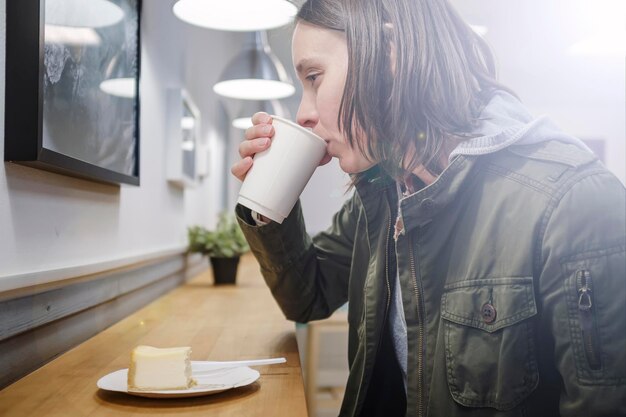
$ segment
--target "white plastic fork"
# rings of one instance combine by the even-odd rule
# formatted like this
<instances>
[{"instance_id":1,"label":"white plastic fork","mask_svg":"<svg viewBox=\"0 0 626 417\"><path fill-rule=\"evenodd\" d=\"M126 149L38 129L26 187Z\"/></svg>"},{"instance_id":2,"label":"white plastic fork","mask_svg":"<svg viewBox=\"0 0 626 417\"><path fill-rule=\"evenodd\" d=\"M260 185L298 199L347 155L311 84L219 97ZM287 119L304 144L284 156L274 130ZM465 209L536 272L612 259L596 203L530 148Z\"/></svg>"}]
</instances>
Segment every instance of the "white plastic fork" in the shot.
<instances>
[{"instance_id":1,"label":"white plastic fork","mask_svg":"<svg viewBox=\"0 0 626 417\"><path fill-rule=\"evenodd\" d=\"M258 366L285 363L286 359L283 357L279 358L258 359L252 360L230 361L192 361L192 375L199 375L211 373L221 370L231 368L247 366Z\"/></svg>"}]
</instances>

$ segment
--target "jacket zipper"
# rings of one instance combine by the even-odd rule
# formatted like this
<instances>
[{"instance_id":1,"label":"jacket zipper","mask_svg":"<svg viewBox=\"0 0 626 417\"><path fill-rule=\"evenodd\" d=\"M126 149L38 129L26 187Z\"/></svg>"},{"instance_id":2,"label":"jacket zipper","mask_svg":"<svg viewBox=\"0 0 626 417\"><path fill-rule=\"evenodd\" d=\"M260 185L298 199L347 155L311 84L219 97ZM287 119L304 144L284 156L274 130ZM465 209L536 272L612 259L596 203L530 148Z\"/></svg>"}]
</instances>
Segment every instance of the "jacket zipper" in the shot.
<instances>
[{"instance_id":1,"label":"jacket zipper","mask_svg":"<svg viewBox=\"0 0 626 417\"><path fill-rule=\"evenodd\" d=\"M391 209L387 205L388 211L388 228L386 238L386 243L385 266L385 277L387 290L387 294L386 307L384 317L386 321L386 319L390 304L391 294L390 290L389 273L389 259L390 247L389 242L390 244L391 226L392 220L391 213ZM380 346L380 339L379 344Z\"/></svg>"},{"instance_id":2,"label":"jacket zipper","mask_svg":"<svg viewBox=\"0 0 626 417\"><path fill-rule=\"evenodd\" d=\"M413 251L412 239L409 238L409 242L410 264L413 281L414 291L417 304L416 308L417 312L418 324L418 386L417 394L418 412L418 417L423 416L423 388L424 346L424 319L423 304L420 297L420 291L418 287L417 277L415 263L415 257Z\"/></svg>"},{"instance_id":3,"label":"jacket zipper","mask_svg":"<svg viewBox=\"0 0 626 417\"><path fill-rule=\"evenodd\" d=\"M576 272L576 283L577 291L579 296L578 301L578 306L584 349L587 361L592 370L599 370L601 367L601 362L599 350L596 324L594 318L593 290L591 273L587 270L583 269Z\"/></svg>"}]
</instances>

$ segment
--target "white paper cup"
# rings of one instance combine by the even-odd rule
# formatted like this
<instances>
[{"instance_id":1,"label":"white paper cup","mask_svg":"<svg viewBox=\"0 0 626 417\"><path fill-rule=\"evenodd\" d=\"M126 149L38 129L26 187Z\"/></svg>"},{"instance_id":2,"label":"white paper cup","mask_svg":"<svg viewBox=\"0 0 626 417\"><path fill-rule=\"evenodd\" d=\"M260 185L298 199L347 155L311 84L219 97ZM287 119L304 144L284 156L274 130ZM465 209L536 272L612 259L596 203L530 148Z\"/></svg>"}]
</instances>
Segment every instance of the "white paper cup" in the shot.
<instances>
[{"instance_id":1,"label":"white paper cup","mask_svg":"<svg viewBox=\"0 0 626 417\"><path fill-rule=\"evenodd\" d=\"M272 116L275 133L269 148L255 155L252 166L245 178L239 192L238 203L253 210L274 221L280 223L288 216L306 185L326 152L326 142L309 130L281 117Z\"/></svg>"}]
</instances>

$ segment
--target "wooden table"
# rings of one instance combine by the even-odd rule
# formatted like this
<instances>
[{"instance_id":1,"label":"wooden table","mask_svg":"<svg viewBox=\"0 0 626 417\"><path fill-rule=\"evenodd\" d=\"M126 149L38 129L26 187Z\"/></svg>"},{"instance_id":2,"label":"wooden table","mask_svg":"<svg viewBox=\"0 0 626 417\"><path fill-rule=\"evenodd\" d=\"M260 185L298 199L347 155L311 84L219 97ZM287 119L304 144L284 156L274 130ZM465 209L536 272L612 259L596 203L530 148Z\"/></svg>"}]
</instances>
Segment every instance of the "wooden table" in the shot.
<instances>
[{"instance_id":1,"label":"wooden table","mask_svg":"<svg viewBox=\"0 0 626 417\"><path fill-rule=\"evenodd\" d=\"M266 416L270 417L283 416L295 417L307 415L302 377L293 324L285 319L264 283L255 260L251 255L246 255L241 262L236 286L213 287L210 272L204 273L71 350L29 375L0 391L0 416L7 417L50 416L69 417L92 416ZM175 346L192 346L192 360L233 360L284 356L288 359L286 364L257 367L261 374L260 380L250 385L208 396L183 399L150 399L99 390L95 385L99 377L128 366L131 349L140 344L162 347Z\"/></svg>"}]
</instances>

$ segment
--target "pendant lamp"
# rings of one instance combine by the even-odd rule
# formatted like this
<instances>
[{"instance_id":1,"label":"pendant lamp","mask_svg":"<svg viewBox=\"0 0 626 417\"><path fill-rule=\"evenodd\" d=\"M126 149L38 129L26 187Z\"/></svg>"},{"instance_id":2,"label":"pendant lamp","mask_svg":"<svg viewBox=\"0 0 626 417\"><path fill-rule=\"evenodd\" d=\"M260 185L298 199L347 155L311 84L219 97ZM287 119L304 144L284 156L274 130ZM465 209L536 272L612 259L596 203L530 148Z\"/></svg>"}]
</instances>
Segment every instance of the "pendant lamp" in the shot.
<instances>
[{"instance_id":1,"label":"pendant lamp","mask_svg":"<svg viewBox=\"0 0 626 417\"><path fill-rule=\"evenodd\" d=\"M247 100L242 102L243 103L236 117L232 122L232 126L239 129L246 129L252 126L251 116L254 114L261 111L269 114L278 116L289 119L291 117L287 108L278 100L253 101Z\"/></svg>"},{"instance_id":2,"label":"pendant lamp","mask_svg":"<svg viewBox=\"0 0 626 417\"><path fill-rule=\"evenodd\" d=\"M136 82L134 78L115 78L111 79L104 80L100 85L100 89L106 93L115 96L123 98L134 98L136 95Z\"/></svg>"},{"instance_id":3,"label":"pendant lamp","mask_svg":"<svg viewBox=\"0 0 626 417\"><path fill-rule=\"evenodd\" d=\"M104 92L108 94L122 98L134 98L137 93L137 84L135 79L132 75L132 68L127 62L122 53L120 51L109 63L104 71L105 80L100 83L100 89Z\"/></svg>"},{"instance_id":4,"label":"pendant lamp","mask_svg":"<svg viewBox=\"0 0 626 417\"><path fill-rule=\"evenodd\" d=\"M230 0L226 1L210 0L178 0L173 7L174 14L180 19L190 24L205 28L228 31L255 31L271 29L290 23L294 18L297 12L297 7L289 1L283 0Z\"/></svg>"},{"instance_id":5,"label":"pendant lamp","mask_svg":"<svg viewBox=\"0 0 626 417\"><path fill-rule=\"evenodd\" d=\"M71 27L45 24L44 40L46 44L56 44L78 46L99 46L102 44L102 40L94 28L80 27Z\"/></svg>"},{"instance_id":6,"label":"pendant lamp","mask_svg":"<svg viewBox=\"0 0 626 417\"><path fill-rule=\"evenodd\" d=\"M45 23L49 25L78 28L99 28L113 25L122 21L124 17L124 11L119 6L108 0L45 0Z\"/></svg>"},{"instance_id":7,"label":"pendant lamp","mask_svg":"<svg viewBox=\"0 0 626 417\"><path fill-rule=\"evenodd\" d=\"M295 94L295 88L283 65L273 53L270 48L267 39L266 31L258 31L251 34L251 39L244 47L240 53L233 58L223 71L218 82L213 87L214 92L219 95L228 98L252 100L264 100L284 98Z\"/></svg>"}]
</instances>

